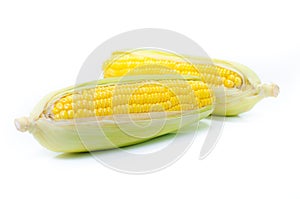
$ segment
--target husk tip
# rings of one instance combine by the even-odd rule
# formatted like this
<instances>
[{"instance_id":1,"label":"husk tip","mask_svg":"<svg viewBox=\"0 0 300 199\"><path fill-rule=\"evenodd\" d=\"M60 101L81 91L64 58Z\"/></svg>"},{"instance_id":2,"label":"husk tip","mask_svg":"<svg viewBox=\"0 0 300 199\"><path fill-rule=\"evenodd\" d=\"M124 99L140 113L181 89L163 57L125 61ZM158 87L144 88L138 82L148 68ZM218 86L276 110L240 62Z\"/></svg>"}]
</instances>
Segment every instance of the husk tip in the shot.
<instances>
[{"instance_id":1,"label":"husk tip","mask_svg":"<svg viewBox=\"0 0 300 199\"><path fill-rule=\"evenodd\" d=\"M277 97L279 95L280 91L280 89L278 85L273 83L269 84L263 84L262 87L264 91L266 97Z\"/></svg>"},{"instance_id":2,"label":"husk tip","mask_svg":"<svg viewBox=\"0 0 300 199\"><path fill-rule=\"evenodd\" d=\"M28 130L30 124L29 119L28 117L20 117L22 118L18 118L14 120L14 123L18 131L23 132L29 131Z\"/></svg>"},{"instance_id":3,"label":"husk tip","mask_svg":"<svg viewBox=\"0 0 300 199\"><path fill-rule=\"evenodd\" d=\"M278 85L274 84L273 85L273 96L276 97L279 95L280 91L280 89Z\"/></svg>"}]
</instances>

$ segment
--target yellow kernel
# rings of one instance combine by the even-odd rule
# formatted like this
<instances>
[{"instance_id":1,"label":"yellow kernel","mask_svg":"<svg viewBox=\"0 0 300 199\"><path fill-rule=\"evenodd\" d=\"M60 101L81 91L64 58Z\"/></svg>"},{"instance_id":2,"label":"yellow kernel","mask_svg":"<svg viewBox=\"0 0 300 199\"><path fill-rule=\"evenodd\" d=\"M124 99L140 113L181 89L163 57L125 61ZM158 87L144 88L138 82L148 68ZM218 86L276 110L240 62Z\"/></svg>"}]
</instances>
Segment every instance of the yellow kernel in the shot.
<instances>
[{"instance_id":1,"label":"yellow kernel","mask_svg":"<svg viewBox=\"0 0 300 199\"><path fill-rule=\"evenodd\" d=\"M69 104L64 104L64 109L67 110L71 109L71 105Z\"/></svg>"},{"instance_id":2,"label":"yellow kernel","mask_svg":"<svg viewBox=\"0 0 300 199\"><path fill-rule=\"evenodd\" d=\"M95 92L94 95L94 99L100 99L100 96L98 92Z\"/></svg>"},{"instance_id":3,"label":"yellow kernel","mask_svg":"<svg viewBox=\"0 0 300 199\"><path fill-rule=\"evenodd\" d=\"M229 81L228 79L224 81L224 83L225 87L230 88L232 88L234 86L234 82L230 80Z\"/></svg>"},{"instance_id":4,"label":"yellow kernel","mask_svg":"<svg viewBox=\"0 0 300 199\"><path fill-rule=\"evenodd\" d=\"M82 112L84 113L82 113L83 117L88 117L89 115L89 113L87 109L83 109L83 111Z\"/></svg>"},{"instance_id":5,"label":"yellow kernel","mask_svg":"<svg viewBox=\"0 0 300 199\"><path fill-rule=\"evenodd\" d=\"M60 102L64 104L65 102L66 104L67 100L66 98L62 98L61 100L60 98Z\"/></svg>"},{"instance_id":6,"label":"yellow kernel","mask_svg":"<svg viewBox=\"0 0 300 199\"><path fill-rule=\"evenodd\" d=\"M159 111L161 109L166 110L170 107L170 103L172 102L169 101L167 102L165 102L161 104L156 104L155 106Z\"/></svg>"},{"instance_id":7,"label":"yellow kernel","mask_svg":"<svg viewBox=\"0 0 300 199\"><path fill-rule=\"evenodd\" d=\"M141 109L139 104L133 104L130 106L130 110L131 108L133 113L137 113L141 112Z\"/></svg>"},{"instance_id":8,"label":"yellow kernel","mask_svg":"<svg viewBox=\"0 0 300 199\"><path fill-rule=\"evenodd\" d=\"M232 73L231 72L230 70L226 70L225 75L228 76Z\"/></svg>"},{"instance_id":9,"label":"yellow kernel","mask_svg":"<svg viewBox=\"0 0 300 199\"><path fill-rule=\"evenodd\" d=\"M95 97L91 94L88 94L86 97L87 100L93 100L94 98Z\"/></svg>"},{"instance_id":10,"label":"yellow kernel","mask_svg":"<svg viewBox=\"0 0 300 199\"><path fill-rule=\"evenodd\" d=\"M108 99L103 99L103 107L107 107L109 104L109 103Z\"/></svg>"},{"instance_id":11,"label":"yellow kernel","mask_svg":"<svg viewBox=\"0 0 300 199\"><path fill-rule=\"evenodd\" d=\"M67 111L68 117L69 118L74 118L74 111L73 110L69 110Z\"/></svg>"},{"instance_id":12,"label":"yellow kernel","mask_svg":"<svg viewBox=\"0 0 300 199\"><path fill-rule=\"evenodd\" d=\"M213 99L209 98L206 100L208 101L208 105L211 105L212 104L212 100Z\"/></svg>"},{"instance_id":13,"label":"yellow kernel","mask_svg":"<svg viewBox=\"0 0 300 199\"><path fill-rule=\"evenodd\" d=\"M234 80L234 82L236 87L240 87L242 83L242 81L240 77L236 77Z\"/></svg>"},{"instance_id":14,"label":"yellow kernel","mask_svg":"<svg viewBox=\"0 0 300 199\"><path fill-rule=\"evenodd\" d=\"M103 113L104 111L104 115L108 115L109 114L108 109L109 108L104 108Z\"/></svg>"},{"instance_id":15,"label":"yellow kernel","mask_svg":"<svg viewBox=\"0 0 300 199\"><path fill-rule=\"evenodd\" d=\"M86 108L87 106L87 100L82 100L81 104L83 108Z\"/></svg>"},{"instance_id":16,"label":"yellow kernel","mask_svg":"<svg viewBox=\"0 0 300 199\"><path fill-rule=\"evenodd\" d=\"M63 104L59 102L54 106L59 110L62 110L63 108Z\"/></svg>"},{"instance_id":17,"label":"yellow kernel","mask_svg":"<svg viewBox=\"0 0 300 199\"><path fill-rule=\"evenodd\" d=\"M101 102L102 101L98 100L96 102L96 107L99 108L101 107Z\"/></svg>"},{"instance_id":18,"label":"yellow kernel","mask_svg":"<svg viewBox=\"0 0 300 199\"><path fill-rule=\"evenodd\" d=\"M201 104L204 106L208 105L207 104L207 102L204 98L202 101L201 99Z\"/></svg>"},{"instance_id":19,"label":"yellow kernel","mask_svg":"<svg viewBox=\"0 0 300 199\"><path fill-rule=\"evenodd\" d=\"M67 111L63 110L60 112L60 117L63 119L67 119L68 117Z\"/></svg>"},{"instance_id":20,"label":"yellow kernel","mask_svg":"<svg viewBox=\"0 0 300 199\"><path fill-rule=\"evenodd\" d=\"M203 106L202 102L199 100L196 102L199 104L197 104L199 108Z\"/></svg>"},{"instance_id":21,"label":"yellow kernel","mask_svg":"<svg viewBox=\"0 0 300 199\"><path fill-rule=\"evenodd\" d=\"M132 105L129 105L129 113L133 113L134 111L134 107L136 106Z\"/></svg>"},{"instance_id":22,"label":"yellow kernel","mask_svg":"<svg viewBox=\"0 0 300 199\"><path fill-rule=\"evenodd\" d=\"M97 101L93 101L92 104L93 104L92 108L93 106L93 109L97 108Z\"/></svg>"},{"instance_id":23,"label":"yellow kernel","mask_svg":"<svg viewBox=\"0 0 300 199\"><path fill-rule=\"evenodd\" d=\"M95 106L94 105L93 101L89 101L88 104L88 108L92 110L92 108L93 110Z\"/></svg>"},{"instance_id":24,"label":"yellow kernel","mask_svg":"<svg viewBox=\"0 0 300 199\"><path fill-rule=\"evenodd\" d=\"M83 117L83 110L82 109L78 109L76 112L76 114L75 114L78 118Z\"/></svg>"},{"instance_id":25,"label":"yellow kernel","mask_svg":"<svg viewBox=\"0 0 300 199\"><path fill-rule=\"evenodd\" d=\"M226 75L226 71L223 69L220 70L218 75L223 77L224 76Z\"/></svg>"},{"instance_id":26,"label":"yellow kernel","mask_svg":"<svg viewBox=\"0 0 300 199\"><path fill-rule=\"evenodd\" d=\"M99 108L98 111L99 116L103 116L104 115L103 110L103 108Z\"/></svg>"},{"instance_id":27,"label":"yellow kernel","mask_svg":"<svg viewBox=\"0 0 300 199\"><path fill-rule=\"evenodd\" d=\"M55 120L59 120L60 119L60 115L58 114L57 113L54 117Z\"/></svg>"},{"instance_id":28,"label":"yellow kernel","mask_svg":"<svg viewBox=\"0 0 300 199\"><path fill-rule=\"evenodd\" d=\"M203 95L200 97L206 98L210 97L210 93L209 90L204 90L202 91Z\"/></svg>"},{"instance_id":29,"label":"yellow kernel","mask_svg":"<svg viewBox=\"0 0 300 199\"><path fill-rule=\"evenodd\" d=\"M107 109L107 114L110 115L112 114L112 110L109 106Z\"/></svg>"},{"instance_id":30,"label":"yellow kernel","mask_svg":"<svg viewBox=\"0 0 300 199\"><path fill-rule=\"evenodd\" d=\"M235 76L231 74L231 75L228 76L227 79L233 81L234 83L235 79Z\"/></svg>"},{"instance_id":31,"label":"yellow kernel","mask_svg":"<svg viewBox=\"0 0 300 199\"><path fill-rule=\"evenodd\" d=\"M202 88L206 88L206 84L202 82L199 82L199 88L204 89Z\"/></svg>"},{"instance_id":32,"label":"yellow kernel","mask_svg":"<svg viewBox=\"0 0 300 199\"><path fill-rule=\"evenodd\" d=\"M72 96L70 95L66 97L67 102L71 103L73 100Z\"/></svg>"},{"instance_id":33,"label":"yellow kernel","mask_svg":"<svg viewBox=\"0 0 300 199\"><path fill-rule=\"evenodd\" d=\"M97 109L94 109L93 112L93 116L97 116Z\"/></svg>"},{"instance_id":34,"label":"yellow kernel","mask_svg":"<svg viewBox=\"0 0 300 199\"><path fill-rule=\"evenodd\" d=\"M76 104L76 108L78 109L82 108L82 101L77 101Z\"/></svg>"},{"instance_id":35,"label":"yellow kernel","mask_svg":"<svg viewBox=\"0 0 300 199\"><path fill-rule=\"evenodd\" d=\"M53 114L55 114L59 113L60 110L55 107L54 107L52 111Z\"/></svg>"},{"instance_id":36,"label":"yellow kernel","mask_svg":"<svg viewBox=\"0 0 300 199\"><path fill-rule=\"evenodd\" d=\"M71 106L74 110L78 108L76 104L77 103L71 103Z\"/></svg>"}]
</instances>

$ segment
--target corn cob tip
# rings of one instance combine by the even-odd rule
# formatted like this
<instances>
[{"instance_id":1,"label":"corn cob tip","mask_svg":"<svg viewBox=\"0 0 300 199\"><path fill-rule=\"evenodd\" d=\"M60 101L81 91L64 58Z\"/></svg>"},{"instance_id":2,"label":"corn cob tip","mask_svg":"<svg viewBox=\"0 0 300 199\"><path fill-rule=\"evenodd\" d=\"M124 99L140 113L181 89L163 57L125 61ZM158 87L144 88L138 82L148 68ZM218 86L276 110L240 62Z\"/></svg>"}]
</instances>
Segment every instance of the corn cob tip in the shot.
<instances>
[{"instance_id":1,"label":"corn cob tip","mask_svg":"<svg viewBox=\"0 0 300 199\"><path fill-rule=\"evenodd\" d=\"M25 117L20 117L22 118L18 118L14 120L14 123L18 131L23 132L29 131L28 130L30 125L29 118Z\"/></svg>"},{"instance_id":2,"label":"corn cob tip","mask_svg":"<svg viewBox=\"0 0 300 199\"><path fill-rule=\"evenodd\" d=\"M273 83L269 84L264 84L263 83L262 88L266 97L277 97L279 94L280 90L279 86Z\"/></svg>"}]
</instances>

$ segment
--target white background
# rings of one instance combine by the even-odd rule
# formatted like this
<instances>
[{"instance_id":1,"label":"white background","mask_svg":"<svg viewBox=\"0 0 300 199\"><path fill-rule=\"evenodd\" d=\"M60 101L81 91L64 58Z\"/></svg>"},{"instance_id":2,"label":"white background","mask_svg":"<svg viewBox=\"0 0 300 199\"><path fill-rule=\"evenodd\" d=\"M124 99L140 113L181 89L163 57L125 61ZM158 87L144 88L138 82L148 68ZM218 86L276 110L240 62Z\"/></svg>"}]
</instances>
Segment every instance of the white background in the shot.
<instances>
[{"instance_id":1,"label":"white background","mask_svg":"<svg viewBox=\"0 0 300 199\"><path fill-rule=\"evenodd\" d=\"M300 198L300 138L298 113L299 109L299 51L300 39L299 20L300 16L297 1L213 1L143 1L111 1L105 3L100 1L12 1L0 1L0 37L1 125L0 149L1 153L0 180L1 185L0 198L151 198ZM13 124L13 118L28 115L37 101L48 92L73 84L84 60L96 47L106 40L120 33L134 29L148 27L170 29L183 34L197 42L212 57L237 61L249 66L259 74L263 81L277 83L282 88L278 99L265 99L252 110L236 118L229 118L224 127L222 136L213 152L204 160L198 159L205 133L201 132L185 156L169 167L161 171L145 175L131 175L120 173L105 167L93 159L89 154L81 155L63 155L49 151L40 146L30 134L17 132Z\"/></svg>"}]
</instances>

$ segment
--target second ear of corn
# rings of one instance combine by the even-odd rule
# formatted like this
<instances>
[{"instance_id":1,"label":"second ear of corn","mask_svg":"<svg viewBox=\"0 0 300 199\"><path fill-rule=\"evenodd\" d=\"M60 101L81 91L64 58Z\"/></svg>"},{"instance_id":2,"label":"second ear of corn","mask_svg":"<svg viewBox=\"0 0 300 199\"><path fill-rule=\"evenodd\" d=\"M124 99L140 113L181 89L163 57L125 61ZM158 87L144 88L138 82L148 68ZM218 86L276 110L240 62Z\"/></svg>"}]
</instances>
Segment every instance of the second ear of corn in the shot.
<instances>
[{"instance_id":1,"label":"second ear of corn","mask_svg":"<svg viewBox=\"0 0 300 199\"><path fill-rule=\"evenodd\" d=\"M54 151L67 152L79 152L106 149L120 147L138 143L165 134L175 131L181 127L210 115L213 109L214 97L211 89L197 77L189 77L179 78L173 75L167 76L145 76L134 76L126 78L108 78L71 87L52 93L45 97L34 109L30 117L24 117L15 120L15 124L18 130L31 132L40 143L47 148Z\"/></svg>"},{"instance_id":2,"label":"second ear of corn","mask_svg":"<svg viewBox=\"0 0 300 199\"><path fill-rule=\"evenodd\" d=\"M104 65L104 79L66 88L49 94L36 105L29 117L23 117L15 120L15 124L18 130L23 132L28 131L38 140L40 144L53 151L66 152L82 152L122 147L142 142L158 136L173 132L184 126L213 114L230 116L239 114L250 110L257 102L266 97L278 95L279 89L276 84L263 84L254 72L241 64L215 59L211 62L206 59L194 57L180 56L165 52L149 50L129 51L116 52Z\"/></svg>"},{"instance_id":3,"label":"second ear of corn","mask_svg":"<svg viewBox=\"0 0 300 199\"><path fill-rule=\"evenodd\" d=\"M199 77L202 81L207 83L213 89L216 96L216 106L213 112L216 115L233 116L250 110L257 102L266 97L276 97L279 92L279 87L275 84L262 84L259 78L252 70L245 66L234 62L219 60L216 59L210 60L203 58L178 55L162 51L142 49L143 50L121 51L114 52L111 58L105 62L103 67L104 77L115 77L137 75L161 75L166 74L191 75Z\"/></svg>"}]
</instances>

